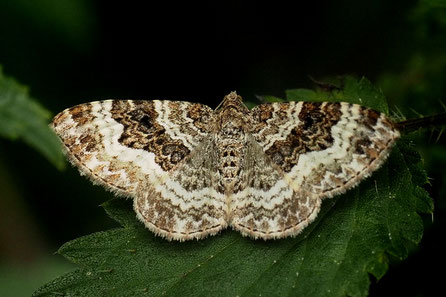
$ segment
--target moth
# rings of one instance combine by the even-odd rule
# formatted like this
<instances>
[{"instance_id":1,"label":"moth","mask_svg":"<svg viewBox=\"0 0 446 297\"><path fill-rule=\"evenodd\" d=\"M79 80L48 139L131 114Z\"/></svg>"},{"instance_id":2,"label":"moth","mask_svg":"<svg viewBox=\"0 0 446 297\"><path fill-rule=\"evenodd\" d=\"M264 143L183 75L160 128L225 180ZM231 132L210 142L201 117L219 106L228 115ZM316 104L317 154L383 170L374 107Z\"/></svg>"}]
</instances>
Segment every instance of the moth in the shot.
<instances>
[{"instance_id":1,"label":"moth","mask_svg":"<svg viewBox=\"0 0 446 297\"><path fill-rule=\"evenodd\" d=\"M243 235L266 240L295 236L316 218L323 200L345 192L355 186L382 165L400 134L398 127L385 115L369 108L349 103L323 103L305 102L265 103L248 110L237 92L230 92L215 110L203 104L163 100L144 101L126 100L107 100L82 104L64 110L55 117L51 125L60 138L67 157L82 174L120 196L132 199L136 215L150 231L169 240L199 239L215 234L229 226Z\"/></svg>"}]
</instances>

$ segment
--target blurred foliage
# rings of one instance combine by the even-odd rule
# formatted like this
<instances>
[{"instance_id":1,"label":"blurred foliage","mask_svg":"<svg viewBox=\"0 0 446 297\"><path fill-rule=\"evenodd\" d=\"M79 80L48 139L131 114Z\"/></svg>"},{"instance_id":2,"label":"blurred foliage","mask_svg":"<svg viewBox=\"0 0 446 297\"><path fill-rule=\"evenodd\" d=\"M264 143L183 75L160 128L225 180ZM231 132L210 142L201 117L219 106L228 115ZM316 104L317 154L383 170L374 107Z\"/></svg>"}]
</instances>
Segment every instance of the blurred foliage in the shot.
<instances>
[{"instance_id":1,"label":"blurred foliage","mask_svg":"<svg viewBox=\"0 0 446 297\"><path fill-rule=\"evenodd\" d=\"M72 270L74 265L60 259L54 259L54 257L45 257L30 266L18 266L11 263L7 264L3 263L0 267L0 296L9 297L17 297L21 296L26 297L31 296L34 291L43 283L48 281L70 270Z\"/></svg>"},{"instance_id":2,"label":"blurred foliage","mask_svg":"<svg viewBox=\"0 0 446 297\"><path fill-rule=\"evenodd\" d=\"M131 201L116 199L107 202L104 206L109 215L124 227L82 237L66 243L59 249L59 253L81 267L77 270L60 277L39 289L33 296L51 296L58 294L73 296L242 296L367 296L370 283L369 273L379 279L387 272L389 257L401 260L407 257L409 252L422 239L423 223L418 213L431 213L433 209L432 200L421 186L428 182L426 174L421 168L419 155L410 148L407 141L401 140L394 149L388 161L378 172L354 189L338 197L325 200L321 212L315 221L297 237L267 242L245 238L233 231L225 231L218 235L200 241L170 242L156 236L144 228L135 216ZM364 104L384 112L388 109L384 96L365 79L358 81L352 78L346 78L344 90L327 93L301 89L287 91L287 100L302 100L302 94L317 101L338 101ZM269 97L265 100L278 100Z\"/></svg>"},{"instance_id":3,"label":"blurred foliage","mask_svg":"<svg viewBox=\"0 0 446 297\"><path fill-rule=\"evenodd\" d=\"M37 0L33 1L23 0L0 1L0 62L6 71L27 85L32 86L33 93L47 108L52 109L51 104L60 99L65 100L70 97L72 91L67 93L68 86L76 75L75 66L80 65L79 60L86 60L97 40L96 21L93 8L95 1L83 0ZM62 92L66 93L63 98L59 97Z\"/></svg>"},{"instance_id":4,"label":"blurred foliage","mask_svg":"<svg viewBox=\"0 0 446 297\"><path fill-rule=\"evenodd\" d=\"M385 71L378 80L377 84L381 86L386 96L392 100L393 105L398 106L408 117L418 116L419 113L429 113L438 112L439 102L446 100L446 5L446 1L442 0L421 0L409 14L407 32L400 32L405 36L403 42L398 39L399 45L397 49L404 55L405 59L401 64L398 69L391 71Z\"/></svg>"},{"instance_id":5,"label":"blurred foliage","mask_svg":"<svg viewBox=\"0 0 446 297\"><path fill-rule=\"evenodd\" d=\"M386 96L391 99L393 110L400 112L407 118L419 117L421 115L433 114L446 111L444 105L446 101L446 0L420 0L414 8L408 13L408 26L403 34L403 42L397 39L399 43L398 49L404 57L404 61L398 69L384 71L377 83L382 89ZM441 129L433 129L429 132L423 131L416 133L417 139L416 144L425 161L426 168L432 178L437 181L432 189L433 196L439 198L440 209L446 209L441 206L445 204L446 183L440 182L444 177L444 173L437 164L446 164L446 140L441 135Z\"/></svg>"},{"instance_id":6,"label":"blurred foliage","mask_svg":"<svg viewBox=\"0 0 446 297\"><path fill-rule=\"evenodd\" d=\"M92 37L92 24L95 20L92 16L89 1L81 0L56 0L39 0L35 1L21 0L16 0L12 1L0 1L0 11L4 11L1 15L11 24L14 24L19 27L10 26L2 33L9 34L17 34L19 30L25 27L32 30L43 32L67 43L71 47L79 50L84 48ZM27 40L22 40L22 42L27 42Z\"/></svg>"},{"instance_id":7,"label":"blurred foliage","mask_svg":"<svg viewBox=\"0 0 446 297\"><path fill-rule=\"evenodd\" d=\"M4 75L0 67L0 136L13 140L20 139L43 154L52 163L59 168L63 168L65 163L64 157L61 151L60 142L54 133L48 126L51 117L51 113L29 96L27 88L19 84L15 80Z\"/></svg>"}]
</instances>

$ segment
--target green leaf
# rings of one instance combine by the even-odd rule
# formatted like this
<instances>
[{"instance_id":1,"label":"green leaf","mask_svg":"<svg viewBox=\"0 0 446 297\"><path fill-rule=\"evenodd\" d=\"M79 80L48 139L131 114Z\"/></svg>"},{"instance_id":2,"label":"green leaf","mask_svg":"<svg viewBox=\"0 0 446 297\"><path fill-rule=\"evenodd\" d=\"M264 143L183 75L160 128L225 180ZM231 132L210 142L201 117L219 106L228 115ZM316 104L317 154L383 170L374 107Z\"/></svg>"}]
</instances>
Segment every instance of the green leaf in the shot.
<instances>
[{"instance_id":1,"label":"green leaf","mask_svg":"<svg viewBox=\"0 0 446 297\"><path fill-rule=\"evenodd\" d=\"M410 148L407 141L402 139L394 149L385 165L377 172L354 189L343 195L324 201L317 219L295 238L272 241L250 240L229 229L204 240L180 243L167 241L152 234L137 221L129 200L113 199L103 205L109 215L120 223L122 227L81 237L65 244L60 248L59 253L80 266L78 270L62 276L41 287L33 296L248 296L367 296L370 283L370 274L379 279L387 272L389 259L404 259L422 237L423 225L419 212L432 212L432 202L421 186L427 182L426 175L420 167L420 156ZM345 90L325 94L325 100L346 101L365 104L386 111L384 97L365 79L358 81L348 78ZM319 91L286 92L290 100L305 93L317 98L324 94Z\"/></svg>"},{"instance_id":2,"label":"green leaf","mask_svg":"<svg viewBox=\"0 0 446 297\"><path fill-rule=\"evenodd\" d=\"M287 101L281 98L275 97L276 96L264 95L266 96L261 96L262 99L266 102L271 102L269 103L276 102L285 102Z\"/></svg>"},{"instance_id":3,"label":"green leaf","mask_svg":"<svg viewBox=\"0 0 446 297\"><path fill-rule=\"evenodd\" d=\"M348 76L344 78L343 85L344 85L342 90L335 90L328 92L321 90L295 89L287 90L286 95L287 100L292 101L305 101L322 102L326 101L339 102L345 102L354 103L366 106L385 113L388 113L388 109L387 102L383 93L375 87L365 78L361 78L359 81L352 77Z\"/></svg>"},{"instance_id":4,"label":"green leaf","mask_svg":"<svg viewBox=\"0 0 446 297\"><path fill-rule=\"evenodd\" d=\"M275 102L286 102L286 100L274 96L266 95L261 95L263 96L256 95L257 101L258 102L270 103ZM250 100L248 99L247 101L244 97L244 104L250 109L251 109L257 105L257 104Z\"/></svg>"},{"instance_id":5,"label":"green leaf","mask_svg":"<svg viewBox=\"0 0 446 297\"><path fill-rule=\"evenodd\" d=\"M59 168L63 167L65 163L63 154L60 147L60 143L57 137L48 126L52 114L42 106L35 100L29 96L28 89L15 81L15 80L4 75L0 66L0 137L7 138L13 140L20 139L43 154L46 158Z\"/></svg>"}]
</instances>

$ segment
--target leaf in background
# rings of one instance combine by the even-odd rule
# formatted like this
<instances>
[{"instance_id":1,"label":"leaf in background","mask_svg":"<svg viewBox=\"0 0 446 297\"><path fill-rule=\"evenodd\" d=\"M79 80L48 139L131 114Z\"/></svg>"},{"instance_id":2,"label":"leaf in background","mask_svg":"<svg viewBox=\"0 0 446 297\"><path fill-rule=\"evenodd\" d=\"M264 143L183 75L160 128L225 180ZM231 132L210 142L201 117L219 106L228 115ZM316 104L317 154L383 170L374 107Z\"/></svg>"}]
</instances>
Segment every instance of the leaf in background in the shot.
<instances>
[{"instance_id":1,"label":"leaf in background","mask_svg":"<svg viewBox=\"0 0 446 297\"><path fill-rule=\"evenodd\" d=\"M303 101L322 102L326 101L339 102L345 102L354 103L366 106L385 113L388 114L388 108L385 96L381 91L376 88L365 78L361 78L359 81L355 78L347 76L343 79L343 90L334 90L330 92L327 92L320 90L296 89L286 90L286 99L290 101Z\"/></svg>"},{"instance_id":2,"label":"leaf in background","mask_svg":"<svg viewBox=\"0 0 446 297\"><path fill-rule=\"evenodd\" d=\"M124 227L96 233L76 239L62 246L58 252L81 267L77 270L62 276L41 287L33 296L287 296L367 296L370 283L369 273L379 279L387 272L389 258L404 259L421 238L424 227L419 212L432 212L432 201L421 186L427 182L426 175L419 166L420 159L404 139L398 143L385 165L377 172L354 189L343 195L324 201L317 219L295 238L272 241L251 240L229 230L204 240L180 243L167 241L153 235L138 222L132 209L131 201L116 198L103 205L109 215ZM358 81L348 78L345 90L325 94L325 99L360 103L386 111L384 97L365 79ZM306 90L288 93L288 99L299 99L302 94L312 94L313 98L322 98L323 93Z\"/></svg>"},{"instance_id":3,"label":"leaf in background","mask_svg":"<svg viewBox=\"0 0 446 297\"><path fill-rule=\"evenodd\" d=\"M20 139L41 153L58 168L63 168L65 162L58 139L48 126L49 121L51 117L51 113L39 104L39 103L29 96L27 88L19 84L15 80L4 75L0 67L0 136L13 140Z\"/></svg>"},{"instance_id":4,"label":"leaf in background","mask_svg":"<svg viewBox=\"0 0 446 297\"><path fill-rule=\"evenodd\" d=\"M446 37L446 0L419 0L408 13L404 40L396 38L391 49L405 58L401 59L389 54L387 63L383 63L383 71L378 80L378 84L392 101L396 105L406 114L417 115L417 112L428 113L436 113L442 110L436 102L445 100L446 88ZM399 29L395 34L401 35ZM414 45L407 48L407 44Z\"/></svg>"},{"instance_id":5,"label":"leaf in background","mask_svg":"<svg viewBox=\"0 0 446 297\"><path fill-rule=\"evenodd\" d=\"M255 95L256 99L257 99L256 102L261 103L281 102L286 102L286 100L273 96L268 95L264 95L260 96L261 95ZM251 109L257 105L257 104L253 102L255 101L247 100L244 98L243 97L244 104L250 109Z\"/></svg>"}]
</instances>

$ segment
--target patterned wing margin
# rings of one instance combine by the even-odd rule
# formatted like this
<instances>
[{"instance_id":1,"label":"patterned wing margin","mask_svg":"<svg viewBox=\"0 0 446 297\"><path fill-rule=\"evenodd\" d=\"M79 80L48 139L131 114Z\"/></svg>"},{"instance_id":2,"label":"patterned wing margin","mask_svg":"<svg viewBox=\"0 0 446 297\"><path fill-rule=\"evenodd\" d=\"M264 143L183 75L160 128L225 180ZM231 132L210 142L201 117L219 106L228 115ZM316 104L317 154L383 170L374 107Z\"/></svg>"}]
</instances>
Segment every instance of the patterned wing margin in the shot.
<instances>
[{"instance_id":1,"label":"patterned wing margin","mask_svg":"<svg viewBox=\"0 0 446 297\"><path fill-rule=\"evenodd\" d=\"M175 190L166 181L175 178L175 171L190 162L191 156L196 148L207 136L212 126L212 110L205 105L185 102L167 101L158 101L106 100L82 104L68 109L58 114L53 120L52 127L61 139L67 156L74 165L79 168L81 174L87 175L94 183L100 184L119 195L135 198L135 209L147 227L156 233L171 239L189 239L189 232L195 237L204 236L214 230L221 220L221 211L216 211L211 214L218 217L208 219L202 226L192 226L185 224L175 225L167 221L175 219L177 207L172 210L163 221L151 216L143 216L138 210L136 201L142 201L148 197L162 202L164 206L168 204L180 203L179 199L173 200ZM190 180L187 187L199 187L198 181L194 186ZM178 181L175 187L183 187L182 181ZM213 207L221 210L221 205L217 203ZM182 199L193 199L198 197L187 196ZM145 203L156 207L161 204ZM213 227L210 232L206 227Z\"/></svg>"},{"instance_id":2,"label":"patterned wing margin","mask_svg":"<svg viewBox=\"0 0 446 297\"><path fill-rule=\"evenodd\" d=\"M342 193L353 187L379 167L385 160L399 135L392 122L383 114L361 106L347 103L317 103L292 102L265 104L252 108L253 124L251 132L256 143L247 145L254 152L251 162L246 178L246 187L244 192L234 196L232 208L231 224L233 228L250 237L263 239L280 238L297 235L316 218L323 198Z\"/></svg>"},{"instance_id":3,"label":"patterned wing margin","mask_svg":"<svg viewBox=\"0 0 446 297\"><path fill-rule=\"evenodd\" d=\"M383 114L371 109L359 105L347 103L329 103L291 102L283 103L264 104L253 108L252 112L255 124L252 132L254 137L274 163L284 172L284 177L295 191L303 191L314 194L321 199L342 193L358 184L361 179L368 176L384 162L395 142L401 136L392 121Z\"/></svg>"},{"instance_id":4,"label":"patterned wing margin","mask_svg":"<svg viewBox=\"0 0 446 297\"><path fill-rule=\"evenodd\" d=\"M245 236L249 236L253 238L272 239L282 238L295 235L307 226L317 215L320 209L321 199L304 191L299 191L293 190L289 183L285 180L283 171L264 153L262 147L250 136L247 141L246 156L244 167L247 168L244 177L244 190L235 194L232 198L231 209L231 226L235 229L239 231Z\"/></svg>"},{"instance_id":5,"label":"patterned wing margin","mask_svg":"<svg viewBox=\"0 0 446 297\"><path fill-rule=\"evenodd\" d=\"M218 179L217 172L217 152L212 136L204 138L200 145L191 152L191 156L184 161L177 169L164 178L162 183L151 185L149 189L134 200L134 208L139 219L151 230L157 234L168 238L182 241L197 238L202 238L208 235L212 235L227 227L227 212L226 195L219 193L216 189Z\"/></svg>"}]
</instances>

